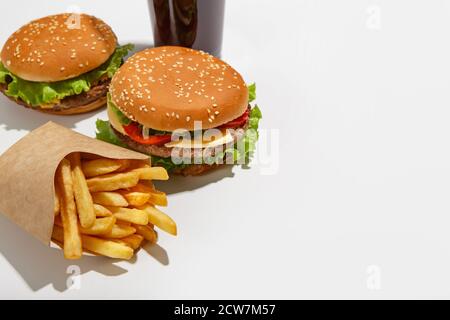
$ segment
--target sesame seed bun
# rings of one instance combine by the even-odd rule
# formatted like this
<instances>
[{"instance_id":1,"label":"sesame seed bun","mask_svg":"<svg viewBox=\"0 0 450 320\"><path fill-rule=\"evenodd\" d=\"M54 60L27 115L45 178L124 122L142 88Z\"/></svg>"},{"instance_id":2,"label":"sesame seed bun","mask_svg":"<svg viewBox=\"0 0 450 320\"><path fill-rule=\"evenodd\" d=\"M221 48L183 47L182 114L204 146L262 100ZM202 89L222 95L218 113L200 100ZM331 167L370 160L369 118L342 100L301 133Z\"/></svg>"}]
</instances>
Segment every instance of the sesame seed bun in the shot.
<instances>
[{"instance_id":1,"label":"sesame seed bun","mask_svg":"<svg viewBox=\"0 0 450 320\"><path fill-rule=\"evenodd\" d=\"M245 112L248 106L248 89L241 75L225 62L204 52L182 47L166 46L143 50L130 57L114 76L111 82L110 89L112 101L127 117L145 126L156 130L167 131L173 131L181 128L194 131L194 121L201 121L203 129L215 128L239 117Z\"/></svg>"},{"instance_id":2,"label":"sesame seed bun","mask_svg":"<svg viewBox=\"0 0 450 320\"><path fill-rule=\"evenodd\" d=\"M22 79L38 82L53 82L70 79L93 70L108 60L116 48L117 44L117 39L111 28L100 19L84 14L58 14L33 21L23 26L9 37L1 52L1 61L7 69Z\"/></svg>"}]
</instances>

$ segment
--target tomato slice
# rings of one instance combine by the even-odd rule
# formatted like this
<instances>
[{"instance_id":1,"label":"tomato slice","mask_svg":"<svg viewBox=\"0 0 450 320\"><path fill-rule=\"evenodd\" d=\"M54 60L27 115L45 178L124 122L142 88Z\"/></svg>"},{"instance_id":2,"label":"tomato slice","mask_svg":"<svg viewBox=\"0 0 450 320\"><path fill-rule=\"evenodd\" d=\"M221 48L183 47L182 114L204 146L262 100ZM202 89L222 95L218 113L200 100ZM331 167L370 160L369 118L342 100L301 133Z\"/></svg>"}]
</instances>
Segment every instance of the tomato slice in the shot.
<instances>
[{"instance_id":1,"label":"tomato slice","mask_svg":"<svg viewBox=\"0 0 450 320\"><path fill-rule=\"evenodd\" d=\"M141 133L141 131L138 124L134 122L133 122L128 125L124 126L123 127L125 131L131 139L139 143L147 145L161 145L171 141L171 135L157 135L149 136L148 138L144 138Z\"/></svg>"},{"instance_id":2,"label":"tomato slice","mask_svg":"<svg viewBox=\"0 0 450 320\"><path fill-rule=\"evenodd\" d=\"M138 124L136 122L132 122L128 125L124 125L123 127L125 131L131 139L141 144L148 145L162 145L171 141L171 135L157 135L149 136L148 138L144 138ZM219 127L222 128L238 128L243 126L249 120L250 112L250 107L241 116Z\"/></svg>"},{"instance_id":3,"label":"tomato slice","mask_svg":"<svg viewBox=\"0 0 450 320\"><path fill-rule=\"evenodd\" d=\"M250 108L248 108L244 113L244 114L237 118L221 126L221 128L237 128L241 127L248 121L250 114Z\"/></svg>"}]
</instances>

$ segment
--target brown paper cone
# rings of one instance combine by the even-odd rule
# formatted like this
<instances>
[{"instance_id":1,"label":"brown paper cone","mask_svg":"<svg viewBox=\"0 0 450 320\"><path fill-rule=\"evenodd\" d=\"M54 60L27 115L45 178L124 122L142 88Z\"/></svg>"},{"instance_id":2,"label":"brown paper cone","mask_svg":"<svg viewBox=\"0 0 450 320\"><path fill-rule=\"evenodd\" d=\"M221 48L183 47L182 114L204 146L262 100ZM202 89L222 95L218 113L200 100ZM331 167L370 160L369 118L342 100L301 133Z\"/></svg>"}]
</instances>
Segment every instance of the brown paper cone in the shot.
<instances>
[{"instance_id":1,"label":"brown paper cone","mask_svg":"<svg viewBox=\"0 0 450 320\"><path fill-rule=\"evenodd\" d=\"M42 242L48 245L50 244L54 218L53 208L54 204L54 176L59 163L64 157L73 152L84 152L115 159L125 159L148 160L148 156L79 134L52 122L48 122L30 133L16 143L0 157L0 211L15 223Z\"/></svg>"}]
</instances>

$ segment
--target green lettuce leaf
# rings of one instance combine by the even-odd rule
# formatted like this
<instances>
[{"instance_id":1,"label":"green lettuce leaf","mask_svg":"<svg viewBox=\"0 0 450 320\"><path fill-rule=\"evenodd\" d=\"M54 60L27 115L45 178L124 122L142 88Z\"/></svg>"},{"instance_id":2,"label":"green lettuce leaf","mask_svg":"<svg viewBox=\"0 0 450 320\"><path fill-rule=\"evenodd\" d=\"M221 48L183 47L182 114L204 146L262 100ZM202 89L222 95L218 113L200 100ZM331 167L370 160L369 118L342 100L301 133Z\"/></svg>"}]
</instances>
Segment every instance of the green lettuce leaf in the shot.
<instances>
[{"instance_id":1,"label":"green lettuce leaf","mask_svg":"<svg viewBox=\"0 0 450 320\"><path fill-rule=\"evenodd\" d=\"M124 57L133 49L133 45L130 44L118 47L110 58L101 66L87 73L72 79L51 83L27 81L16 76L7 70L4 65L0 62L0 83L7 83L9 78L12 81L8 83L8 88L5 92L6 95L16 99L20 99L26 103L33 106L38 106L51 103L69 96L76 95L89 91L92 85L105 75L111 78L120 66Z\"/></svg>"},{"instance_id":2,"label":"green lettuce leaf","mask_svg":"<svg viewBox=\"0 0 450 320\"><path fill-rule=\"evenodd\" d=\"M244 152L240 151L238 144L236 144L220 153L216 154L215 156L205 160L206 163L210 164L219 163L223 160L225 156L231 156L234 162L248 164L250 161L253 154L256 149L256 144L259 137L258 131L259 123L262 118L262 113L257 104L250 110L249 125L243 137ZM96 137L97 139L124 147L126 147L116 135L111 128L109 121L105 121L98 119L96 123L97 130ZM170 158L164 158L153 156L151 156L152 161L152 165L164 167L169 173L175 169L182 169L190 164L174 164ZM255 86L254 84L249 87L249 93L256 97L255 90ZM250 90L250 87L254 88Z\"/></svg>"},{"instance_id":3,"label":"green lettuce leaf","mask_svg":"<svg viewBox=\"0 0 450 320\"><path fill-rule=\"evenodd\" d=\"M254 83L248 86L249 96L249 103L255 100L256 98L256 84Z\"/></svg>"},{"instance_id":4,"label":"green lettuce leaf","mask_svg":"<svg viewBox=\"0 0 450 320\"><path fill-rule=\"evenodd\" d=\"M122 125L128 125L133 121L127 117L120 111L116 105L112 102L110 93L108 91L107 98L107 104L116 115L119 121Z\"/></svg>"},{"instance_id":5,"label":"green lettuce leaf","mask_svg":"<svg viewBox=\"0 0 450 320\"><path fill-rule=\"evenodd\" d=\"M156 166L165 168L168 172L171 172L176 169L182 169L188 166L187 164L177 164L173 163L170 157L168 158L163 158L155 156L151 156L151 160L152 166Z\"/></svg>"},{"instance_id":6,"label":"green lettuce leaf","mask_svg":"<svg viewBox=\"0 0 450 320\"><path fill-rule=\"evenodd\" d=\"M96 138L103 141L123 147L127 147L126 146L116 135L112 129L110 125L109 121L105 121L98 119L97 118L96 125Z\"/></svg>"},{"instance_id":7,"label":"green lettuce leaf","mask_svg":"<svg viewBox=\"0 0 450 320\"><path fill-rule=\"evenodd\" d=\"M262 113L257 105L251 109L249 120L249 125L244 135L242 142L244 149L240 151L239 144L235 144L231 147L221 152L216 154L213 159L208 159L208 163L220 163L224 157L228 157L231 156L234 162L242 164L248 164L250 161L256 148L256 144L258 140L259 136L258 132L259 122L262 118Z\"/></svg>"}]
</instances>

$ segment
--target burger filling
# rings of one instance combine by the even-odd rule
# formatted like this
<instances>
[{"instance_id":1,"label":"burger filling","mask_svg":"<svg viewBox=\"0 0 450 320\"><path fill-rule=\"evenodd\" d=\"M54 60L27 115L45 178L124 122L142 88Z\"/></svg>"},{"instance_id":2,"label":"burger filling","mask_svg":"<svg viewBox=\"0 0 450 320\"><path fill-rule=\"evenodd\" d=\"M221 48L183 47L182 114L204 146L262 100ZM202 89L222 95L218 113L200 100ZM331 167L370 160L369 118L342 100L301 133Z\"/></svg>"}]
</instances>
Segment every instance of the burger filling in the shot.
<instances>
[{"instance_id":1,"label":"burger filling","mask_svg":"<svg viewBox=\"0 0 450 320\"><path fill-rule=\"evenodd\" d=\"M151 155L153 163L158 166L163 166L169 171L177 172L189 166L213 166L224 162L224 158L228 158L226 163L230 163L229 158L235 163L248 162L255 149L258 136L258 128L259 122L262 117L261 112L257 105L248 107L246 111L239 117L217 128L223 132L223 136L215 141L197 144L189 140L184 144L185 140L180 141L172 141L172 132L160 131L148 128L126 117L114 104L108 95L108 113L109 121L97 120L97 139L133 149L137 151ZM181 163L175 163L171 160L175 152L181 152L182 147L191 149L190 155L192 158L203 155L206 149L211 149L203 163L196 161L192 164L185 161ZM254 84L249 87L249 103L256 98L255 92L256 88ZM241 149L236 145L240 140ZM195 132L191 132L191 137L195 136ZM224 147L217 151L218 146Z\"/></svg>"},{"instance_id":2,"label":"burger filling","mask_svg":"<svg viewBox=\"0 0 450 320\"><path fill-rule=\"evenodd\" d=\"M124 46L117 47L111 57L103 64L99 67L87 73L71 79L55 82L34 82L25 80L13 74L0 62L0 89L4 94L22 104L35 108L58 109L84 105L105 96L109 82L112 77L119 68L128 52L132 50L133 46L129 44Z\"/></svg>"}]
</instances>

